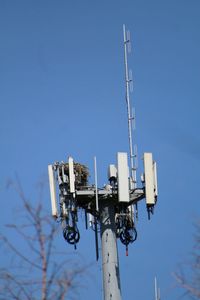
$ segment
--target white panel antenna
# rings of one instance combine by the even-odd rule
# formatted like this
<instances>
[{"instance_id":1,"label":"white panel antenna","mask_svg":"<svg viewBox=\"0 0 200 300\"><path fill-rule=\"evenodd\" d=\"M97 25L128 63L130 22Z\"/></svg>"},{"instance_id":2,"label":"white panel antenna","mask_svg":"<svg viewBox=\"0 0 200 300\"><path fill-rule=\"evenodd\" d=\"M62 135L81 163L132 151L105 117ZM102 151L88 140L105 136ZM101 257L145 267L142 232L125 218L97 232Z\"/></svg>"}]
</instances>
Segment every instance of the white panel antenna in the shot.
<instances>
[{"instance_id":1,"label":"white panel antenna","mask_svg":"<svg viewBox=\"0 0 200 300\"><path fill-rule=\"evenodd\" d=\"M131 46L131 37L130 30L127 30L126 34L126 38L127 46L128 53L131 53L131 49L132 51Z\"/></svg>"},{"instance_id":2,"label":"white panel antenna","mask_svg":"<svg viewBox=\"0 0 200 300\"><path fill-rule=\"evenodd\" d=\"M64 165L62 165L61 169L62 173L62 177L63 183L67 183L68 181L67 175L65 174Z\"/></svg>"},{"instance_id":3,"label":"white panel antenna","mask_svg":"<svg viewBox=\"0 0 200 300\"><path fill-rule=\"evenodd\" d=\"M133 106L132 111L132 116L131 114L132 123L132 130L135 130L136 128L136 118L135 109Z\"/></svg>"},{"instance_id":4,"label":"white panel antenna","mask_svg":"<svg viewBox=\"0 0 200 300\"><path fill-rule=\"evenodd\" d=\"M122 152L118 152L117 154L117 158L118 176L118 198L119 202L129 202L129 183L128 172L129 174L128 166L128 162L127 153Z\"/></svg>"},{"instance_id":5,"label":"white panel antenna","mask_svg":"<svg viewBox=\"0 0 200 300\"><path fill-rule=\"evenodd\" d=\"M61 175L62 171L62 166L61 166L57 168L57 173L58 183L60 186L63 182L62 173Z\"/></svg>"},{"instance_id":6,"label":"white panel antenna","mask_svg":"<svg viewBox=\"0 0 200 300\"><path fill-rule=\"evenodd\" d=\"M158 190L157 175L157 165L155 161L154 160L153 165L154 177L154 181L155 195L157 198L158 194Z\"/></svg>"},{"instance_id":7,"label":"white panel antenna","mask_svg":"<svg viewBox=\"0 0 200 300\"><path fill-rule=\"evenodd\" d=\"M62 209L63 207L62 212L63 217L68 217L68 211L66 205L66 204L64 201L62 204Z\"/></svg>"},{"instance_id":8,"label":"white panel antenna","mask_svg":"<svg viewBox=\"0 0 200 300\"><path fill-rule=\"evenodd\" d=\"M137 170L138 167L138 151L136 143L134 146L134 165Z\"/></svg>"},{"instance_id":9,"label":"white panel antenna","mask_svg":"<svg viewBox=\"0 0 200 300\"><path fill-rule=\"evenodd\" d=\"M70 191L71 193L75 193L75 182L74 167L73 158L71 157L68 158L69 170L69 175Z\"/></svg>"},{"instance_id":10,"label":"white panel antenna","mask_svg":"<svg viewBox=\"0 0 200 300\"><path fill-rule=\"evenodd\" d=\"M96 205L96 211L100 210L99 209L98 198L98 185L97 170L97 166L96 155L94 158L94 166L95 180L95 191Z\"/></svg>"},{"instance_id":11,"label":"white panel antenna","mask_svg":"<svg viewBox=\"0 0 200 300\"><path fill-rule=\"evenodd\" d=\"M133 91L133 76L131 68L129 71L129 87L131 94Z\"/></svg>"},{"instance_id":12,"label":"white panel antenna","mask_svg":"<svg viewBox=\"0 0 200 300\"><path fill-rule=\"evenodd\" d=\"M89 226L92 227L93 227L94 221L94 216L92 214L88 214L88 220L89 218L88 222L89 220Z\"/></svg>"},{"instance_id":13,"label":"white panel antenna","mask_svg":"<svg viewBox=\"0 0 200 300\"><path fill-rule=\"evenodd\" d=\"M49 181L50 188L51 204L52 212L52 216L56 218L58 217L57 203L56 194L56 187L54 174L54 170L52 165L48 165L48 169Z\"/></svg>"},{"instance_id":14,"label":"white panel antenna","mask_svg":"<svg viewBox=\"0 0 200 300\"><path fill-rule=\"evenodd\" d=\"M111 180L112 178L115 179L117 178L117 169L115 165L114 164L110 164L108 168L108 180Z\"/></svg>"},{"instance_id":15,"label":"white panel antenna","mask_svg":"<svg viewBox=\"0 0 200 300\"><path fill-rule=\"evenodd\" d=\"M154 180L155 176L154 173L153 162L152 153L144 153L144 172L145 186L145 190L146 204L149 205L154 205L156 201L155 196L155 187Z\"/></svg>"}]
</instances>

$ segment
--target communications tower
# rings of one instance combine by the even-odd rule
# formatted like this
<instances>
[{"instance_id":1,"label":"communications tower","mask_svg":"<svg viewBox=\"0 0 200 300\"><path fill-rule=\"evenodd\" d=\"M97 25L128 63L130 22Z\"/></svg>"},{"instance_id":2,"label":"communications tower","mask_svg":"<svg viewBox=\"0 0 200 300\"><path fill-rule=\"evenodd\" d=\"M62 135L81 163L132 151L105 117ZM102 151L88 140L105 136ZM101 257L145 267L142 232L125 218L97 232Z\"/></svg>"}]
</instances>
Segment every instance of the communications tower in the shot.
<instances>
[{"instance_id":1,"label":"communications tower","mask_svg":"<svg viewBox=\"0 0 200 300\"><path fill-rule=\"evenodd\" d=\"M138 188L136 172L137 168L137 148L133 144L132 130L135 119L135 113L133 115L130 100L130 92L132 89L132 74L128 68L128 53L130 49L130 33L126 31L124 24L123 27L124 54L125 70L125 89L126 93L125 97L127 108L128 123L129 153L125 152L117 152L116 163L108 165L108 183L103 187L98 187L97 180L97 172L96 157L94 158L95 180L94 184L89 184L88 179L89 172L86 166L77 162L70 156L66 162L56 162L48 166L52 214L53 217L60 220L62 225L64 239L76 249L80 238L80 233L78 227L78 221L79 213L82 209L85 214L85 218L86 228L91 227L95 230L96 259L99 260L99 238L101 241L101 254L102 264L104 300L121 300L120 272L117 245L117 238L125 245L127 256L128 254L128 246L136 240L137 236L135 217L137 217L137 210L138 202L145 199L149 219L153 212L157 199L158 192L157 187L157 179L156 164L153 159L152 153L144 153L143 158L144 168L144 172L141 177L141 184ZM100 236L98 229L100 227Z\"/></svg>"}]
</instances>

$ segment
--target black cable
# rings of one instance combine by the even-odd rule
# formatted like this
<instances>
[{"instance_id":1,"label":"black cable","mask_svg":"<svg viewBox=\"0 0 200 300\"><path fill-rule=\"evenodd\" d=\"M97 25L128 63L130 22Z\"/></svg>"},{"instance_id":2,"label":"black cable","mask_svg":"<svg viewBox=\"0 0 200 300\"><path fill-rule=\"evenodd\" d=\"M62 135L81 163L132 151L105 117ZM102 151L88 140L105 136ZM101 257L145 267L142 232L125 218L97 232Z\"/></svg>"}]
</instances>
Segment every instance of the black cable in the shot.
<instances>
[{"instance_id":1,"label":"black cable","mask_svg":"<svg viewBox=\"0 0 200 300\"><path fill-rule=\"evenodd\" d=\"M63 229L63 236L64 238L68 243L73 245L78 243L80 239L80 234L78 229L73 227L68 226Z\"/></svg>"}]
</instances>

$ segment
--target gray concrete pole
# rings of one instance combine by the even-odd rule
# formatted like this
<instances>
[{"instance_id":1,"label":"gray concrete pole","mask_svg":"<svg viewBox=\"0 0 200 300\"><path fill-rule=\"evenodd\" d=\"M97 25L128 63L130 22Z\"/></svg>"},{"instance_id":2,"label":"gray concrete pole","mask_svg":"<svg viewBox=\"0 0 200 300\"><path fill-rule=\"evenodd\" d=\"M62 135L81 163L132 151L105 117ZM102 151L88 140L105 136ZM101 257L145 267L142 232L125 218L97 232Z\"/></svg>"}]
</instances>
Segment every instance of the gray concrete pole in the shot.
<instances>
[{"instance_id":1,"label":"gray concrete pole","mask_svg":"<svg viewBox=\"0 0 200 300\"><path fill-rule=\"evenodd\" d=\"M116 234L115 221L114 205L112 199L101 199L100 203L100 226L101 234L102 254L103 284L104 296L104 300L121 300L121 291L120 282L119 265Z\"/></svg>"}]
</instances>

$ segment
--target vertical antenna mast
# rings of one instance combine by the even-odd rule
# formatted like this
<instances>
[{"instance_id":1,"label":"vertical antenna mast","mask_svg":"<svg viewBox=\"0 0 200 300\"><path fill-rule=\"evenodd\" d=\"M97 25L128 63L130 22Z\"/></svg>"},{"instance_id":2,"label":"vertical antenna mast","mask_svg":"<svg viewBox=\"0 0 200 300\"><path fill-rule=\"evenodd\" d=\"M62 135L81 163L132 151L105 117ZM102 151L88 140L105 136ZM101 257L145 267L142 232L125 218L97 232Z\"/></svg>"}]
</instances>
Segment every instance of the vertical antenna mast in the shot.
<instances>
[{"instance_id":1,"label":"vertical antenna mast","mask_svg":"<svg viewBox=\"0 0 200 300\"><path fill-rule=\"evenodd\" d=\"M160 289L158 287L157 283L157 279L155 276L155 283L154 281L155 285L155 300L160 300L161 299L160 296Z\"/></svg>"},{"instance_id":2,"label":"vertical antenna mast","mask_svg":"<svg viewBox=\"0 0 200 300\"><path fill-rule=\"evenodd\" d=\"M155 300L158 300L158 295L157 284L157 280L155 276L155 283L154 281L155 287Z\"/></svg>"},{"instance_id":3,"label":"vertical antenna mast","mask_svg":"<svg viewBox=\"0 0 200 300\"><path fill-rule=\"evenodd\" d=\"M127 52L129 46L130 48L130 37L127 36L125 25L123 25L124 46L124 52L125 72L126 92L127 114L128 112L128 126L129 146L130 154L131 174L131 188L136 188L137 183L136 172L136 167L134 163L134 157L136 157L136 156L133 152L132 132L132 122L134 118L135 117L131 114L130 95L129 96L130 83L132 86L132 80L129 75L128 65Z\"/></svg>"}]
</instances>

